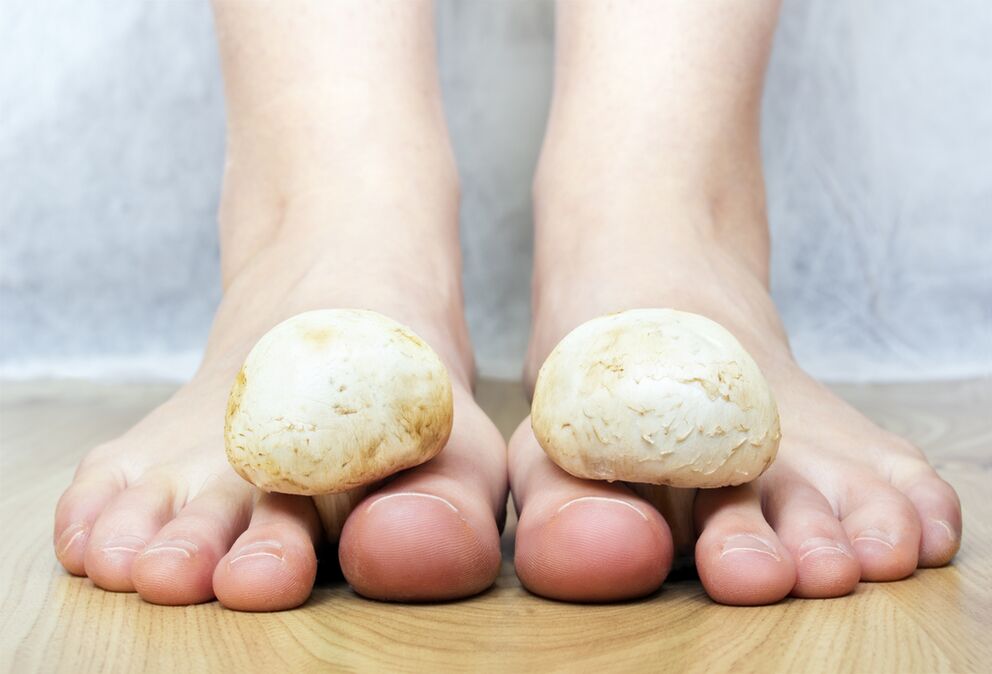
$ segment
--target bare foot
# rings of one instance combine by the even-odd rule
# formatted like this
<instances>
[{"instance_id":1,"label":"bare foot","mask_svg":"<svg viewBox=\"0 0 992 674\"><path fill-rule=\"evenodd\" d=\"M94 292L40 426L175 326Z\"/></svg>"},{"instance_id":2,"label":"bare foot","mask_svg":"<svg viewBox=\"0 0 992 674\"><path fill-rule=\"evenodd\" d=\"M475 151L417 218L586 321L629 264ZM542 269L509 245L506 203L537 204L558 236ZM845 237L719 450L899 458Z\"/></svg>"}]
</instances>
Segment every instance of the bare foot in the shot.
<instances>
[{"instance_id":1,"label":"bare foot","mask_svg":"<svg viewBox=\"0 0 992 674\"><path fill-rule=\"evenodd\" d=\"M305 2L288 13L274 6L217 3L229 103L228 159L220 221L224 292L201 368L190 383L120 438L91 450L56 507L55 552L67 570L111 591L136 591L155 604L189 604L217 598L226 606L246 610L278 610L299 605L309 597L316 570L315 546L325 539L311 498L259 493L227 466L222 435L227 395L244 358L259 336L282 319L315 308L348 307L374 309L407 325L431 344L450 370L455 398L455 423L448 445L433 461L403 473L357 504L341 531L339 557L346 579L363 596L400 600L448 599L480 592L494 581L500 561L498 526L506 500L505 448L500 434L472 399L472 355L462 314L457 226L457 181L440 111L428 7L410 4L403 9L371 3L362 10ZM389 77L398 81L373 92L353 90L354 83ZM381 44L375 59L349 58L366 44ZM338 77L342 63L372 71Z\"/></svg>"},{"instance_id":2,"label":"bare foot","mask_svg":"<svg viewBox=\"0 0 992 674\"><path fill-rule=\"evenodd\" d=\"M67 569L110 591L136 591L154 603L187 604L218 598L228 606L244 609L276 609L297 605L308 597L316 569L314 546L323 538L311 499L258 493L231 470L224 455L222 429L227 396L240 362L261 333L283 318L308 309L341 306L373 308L409 325L432 344L449 366L455 393L455 425L448 446L434 461L405 473L360 503L345 525L340 546L341 565L350 583L363 595L395 599L449 598L478 592L493 582L499 561L497 521L505 499L504 447L498 432L473 401L471 390L471 357L460 311L456 264L439 259L425 272L406 263L407 250L381 250L376 257L383 269L368 269L366 260L353 261L355 246L369 246L369 242L319 239L301 239L299 247L280 237L244 267L227 289L216 319L205 360L198 374L173 397L121 437L89 452L58 506L55 531L56 554ZM374 211L361 216L367 233L388 214ZM325 213L326 222L361 217L353 213ZM444 285L437 282L445 274L451 276Z\"/></svg>"},{"instance_id":3,"label":"bare foot","mask_svg":"<svg viewBox=\"0 0 992 674\"><path fill-rule=\"evenodd\" d=\"M783 437L777 460L757 482L746 486L697 492L693 509L697 537L695 561L706 591L717 601L735 604L769 604L787 595L830 598L851 592L859 580L883 581L903 579L919 567L941 566L952 560L961 539L961 514L956 492L933 471L921 452L903 439L881 429L803 372L795 363L764 284L721 242L701 236L700 241L637 260L639 247L608 251L601 240L582 260L558 260L559 270L545 270L536 293L536 320L528 367L530 384L546 354L573 326L600 314L636 307L671 307L707 315L732 330L756 358L773 387L782 417ZM624 485L586 482L567 475L547 460L525 421L510 443L511 485L520 512L516 565L523 583L537 593L567 599L614 599L649 593L662 584L673 555L668 526L650 504Z\"/></svg>"},{"instance_id":4,"label":"bare foot","mask_svg":"<svg viewBox=\"0 0 992 674\"><path fill-rule=\"evenodd\" d=\"M652 505L627 486L578 480L561 471L542 453L526 420L509 442L511 487L519 513L515 566L523 584L535 593L568 600L610 600L646 594L661 586L674 555L670 525L696 528L695 562L706 591L719 603L766 604L787 596L830 597L846 594L860 581L898 581L920 567L947 565L959 547L962 523L958 497L915 446L872 423L798 368L768 291L768 235L758 139L758 118L762 79L778 3L689 3L661 1L615 5L579 1L558 4L555 97L535 187L534 321L527 368L529 385L547 354L568 331L599 314L639 307L669 307L703 314L731 330L756 359L772 386L781 412L783 438L776 462L752 485L679 495L690 503L678 521L666 522Z\"/></svg>"},{"instance_id":5,"label":"bare foot","mask_svg":"<svg viewBox=\"0 0 992 674\"><path fill-rule=\"evenodd\" d=\"M59 504L55 530L56 551L64 566L73 574L89 576L98 586L115 591L138 591L147 601L181 605L218 598L228 606L245 609L275 609L297 605L308 597L316 569L314 545L324 538L310 498L259 494L231 470L224 455L222 432L227 396L241 360L259 336L278 321L299 312L320 307L370 307L410 325L441 354L451 372L455 395L455 425L448 446L434 461L407 472L361 502L345 525L340 547L341 562L348 581L363 595L396 599L450 598L480 591L492 583L500 560L496 520L505 500L504 449L500 435L471 398L471 357L461 314L456 257L436 260L424 267L408 265L407 254L421 247L414 242L378 250L375 268L354 251L370 244L371 232L389 217L381 209L363 213L323 212L321 220L331 223L346 219L363 223L361 238L347 243L348 234L294 241L281 235L243 267L229 286L218 311L204 363L192 381L123 436L89 452ZM388 234L394 241L403 234L393 231Z\"/></svg>"}]
</instances>

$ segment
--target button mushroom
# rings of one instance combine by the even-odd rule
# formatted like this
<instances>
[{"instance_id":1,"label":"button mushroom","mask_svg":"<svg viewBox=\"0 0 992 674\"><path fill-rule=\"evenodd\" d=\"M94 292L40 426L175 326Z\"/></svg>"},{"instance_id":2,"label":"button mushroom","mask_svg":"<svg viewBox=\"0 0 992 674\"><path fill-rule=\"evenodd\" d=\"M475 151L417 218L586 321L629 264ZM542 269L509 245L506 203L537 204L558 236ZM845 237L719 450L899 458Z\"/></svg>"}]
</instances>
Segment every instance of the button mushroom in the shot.
<instances>
[{"instance_id":1,"label":"button mushroom","mask_svg":"<svg viewBox=\"0 0 992 674\"><path fill-rule=\"evenodd\" d=\"M446 444L453 422L452 388L445 366L431 348L408 328L375 312L363 310L319 310L299 314L275 326L254 345L237 377L229 397L225 425L225 446L229 462L242 477L265 491L313 495L328 533L337 534L353 504L364 494L365 487L398 471L421 464L435 456Z\"/></svg>"},{"instance_id":2,"label":"button mushroom","mask_svg":"<svg viewBox=\"0 0 992 674\"><path fill-rule=\"evenodd\" d=\"M544 362L537 379L532 408L532 427L541 446L555 463L569 473L582 478L643 483L637 490L663 506L685 510L689 495L645 485L663 485L682 488L709 488L741 484L757 478L774 460L780 437L779 415L770 388L752 357L726 329L703 316L669 309L638 309L600 317L582 324L563 339ZM669 522L685 530L686 515L682 512L681 523Z\"/></svg>"}]
</instances>

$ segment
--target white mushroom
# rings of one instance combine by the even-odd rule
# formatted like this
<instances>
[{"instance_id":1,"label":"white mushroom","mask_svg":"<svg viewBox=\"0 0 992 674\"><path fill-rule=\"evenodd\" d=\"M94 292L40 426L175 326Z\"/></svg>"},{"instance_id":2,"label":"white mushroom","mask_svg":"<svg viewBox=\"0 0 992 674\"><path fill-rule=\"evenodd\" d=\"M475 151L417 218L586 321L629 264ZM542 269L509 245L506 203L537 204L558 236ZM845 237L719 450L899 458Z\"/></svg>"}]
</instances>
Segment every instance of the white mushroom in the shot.
<instances>
[{"instance_id":1,"label":"white mushroom","mask_svg":"<svg viewBox=\"0 0 992 674\"><path fill-rule=\"evenodd\" d=\"M242 477L265 491L322 496L316 500L326 527L335 534L366 485L431 459L445 446L453 423L452 387L443 363L428 345L408 328L376 312L361 310L319 310L299 314L273 327L251 350L235 382L229 398L225 427L225 446L229 462Z\"/></svg>"},{"instance_id":2,"label":"white mushroom","mask_svg":"<svg viewBox=\"0 0 992 674\"><path fill-rule=\"evenodd\" d=\"M716 487L741 484L759 476L774 459L780 438L778 411L768 385L753 359L725 328L702 316L669 309L638 309L601 317L583 324L566 336L548 357L538 375L532 408L532 425L539 443L552 460L567 472L578 477L684 487Z\"/></svg>"}]
</instances>

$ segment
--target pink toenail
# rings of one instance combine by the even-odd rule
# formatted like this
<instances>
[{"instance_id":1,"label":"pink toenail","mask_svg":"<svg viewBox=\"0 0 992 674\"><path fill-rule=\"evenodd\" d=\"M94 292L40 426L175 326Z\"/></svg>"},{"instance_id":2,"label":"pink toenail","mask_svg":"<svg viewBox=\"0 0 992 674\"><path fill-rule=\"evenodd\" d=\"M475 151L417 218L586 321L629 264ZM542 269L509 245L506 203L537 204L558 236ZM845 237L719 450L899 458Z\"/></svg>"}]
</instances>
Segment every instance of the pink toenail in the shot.
<instances>
[{"instance_id":1,"label":"pink toenail","mask_svg":"<svg viewBox=\"0 0 992 674\"><path fill-rule=\"evenodd\" d=\"M160 542L144 549L141 555L144 556L151 554L165 553L168 554L180 554L190 559L199 549L197 545L190 541L182 539L174 539Z\"/></svg>"},{"instance_id":2,"label":"pink toenail","mask_svg":"<svg viewBox=\"0 0 992 674\"><path fill-rule=\"evenodd\" d=\"M957 541L959 537L955 531L947 521L933 518L930 518L929 521L931 530L939 531L946 535L951 541Z\"/></svg>"},{"instance_id":3,"label":"pink toenail","mask_svg":"<svg viewBox=\"0 0 992 674\"><path fill-rule=\"evenodd\" d=\"M842 556L853 559L853 555L846 544L829 538L815 537L807 540L799 547L799 560L800 562L809 557L825 555L832 556Z\"/></svg>"},{"instance_id":4,"label":"pink toenail","mask_svg":"<svg viewBox=\"0 0 992 674\"><path fill-rule=\"evenodd\" d=\"M102 548L102 552L107 553L126 553L137 554L147 545L144 540L136 536L124 535L108 540Z\"/></svg>"},{"instance_id":5,"label":"pink toenail","mask_svg":"<svg viewBox=\"0 0 992 674\"><path fill-rule=\"evenodd\" d=\"M858 536L852 539L852 543L863 542L877 543L893 550L894 546L890 539L889 535L885 532L876 528L870 528L864 530L858 534Z\"/></svg>"},{"instance_id":6,"label":"pink toenail","mask_svg":"<svg viewBox=\"0 0 992 674\"><path fill-rule=\"evenodd\" d=\"M458 509L451 502L446 499L436 495L417 492L399 492L382 496L369 504L366 509L366 512L370 512L375 506L389 499L400 497L418 497L432 499L440 502L444 504L456 513L459 513Z\"/></svg>"},{"instance_id":7,"label":"pink toenail","mask_svg":"<svg viewBox=\"0 0 992 674\"><path fill-rule=\"evenodd\" d=\"M276 559L281 562L285 561L283 554L284 549L282 544L274 540L263 540L252 543L240 548L237 555L229 561L229 565L249 559L267 557Z\"/></svg>"},{"instance_id":8,"label":"pink toenail","mask_svg":"<svg viewBox=\"0 0 992 674\"><path fill-rule=\"evenodd\" d=\"M56 547L57 558L62 559L73 545L86 533L86 529L83 524L77 523L69 526L65 529L59 537Z\"/></svg>"},{"instance_id":9,"label":"pink toenail","mask_svg":"<svg viewBox=\"0 0 992 674\"><path fill-rule=\"evenodd\" d=\"M781 558L773 546L762 538L752 534L737 534L727 538L724 543L721 558L731 553L749 552L761 554L769 556L777 561L781 561Z\"/></svg>"},{"instance_id":10,"label":"pink toenail","mask_svg":"<svg viewBox=\"0 0 992 674\"><path fill-rule=\"evenodd\" d=\"M612 503L621 505L635 512L647 522L648 518L644 512L631 503L617 498L597 496L585 496L573 499L560 506L556 512L556 514L575 504L586 502L593 502Z\"/></svg>"}]
</instances>

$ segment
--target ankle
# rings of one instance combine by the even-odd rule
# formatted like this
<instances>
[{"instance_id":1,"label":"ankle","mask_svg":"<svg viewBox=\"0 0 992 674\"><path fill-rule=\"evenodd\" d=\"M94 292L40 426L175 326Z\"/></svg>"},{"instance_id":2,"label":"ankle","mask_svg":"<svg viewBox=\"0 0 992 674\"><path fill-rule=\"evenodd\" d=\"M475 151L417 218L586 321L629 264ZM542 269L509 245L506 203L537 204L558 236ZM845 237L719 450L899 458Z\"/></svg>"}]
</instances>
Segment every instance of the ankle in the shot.
<instances>
[{"instance_id":1,"label":"ankle","mask_svg":"<svg viewBox=\"0 0 992 674\"><path fill-rule=\"evenodd\" d=\"M739 265L767 288L769 281L769 235L762 188L748 193L735 186L728 187L698 185L693 189L671 189L671 185L653 185L641 180L615 176L592 178L582 186L576 185L574 173L555 180L544 174L535 183L535 283L555 283L559 274L570 276L577 267L602 275L615 273L618 269L648 269L662 264L673 272L690 273L699 260L720 256L722 263Z\"/></svg>"},{"instance_id":2,"label":"ankle","mask_svg":"<svg viewBox=\"0 0 992 674\"><path fill-rule=\"evenodd\" d=\"M219 215L222 257L222 272L225 288L241 270L267 248L277 244L295 248L294 257L307 256L314 266L321 259L334 259L337 264L361 263L375 266L377 260L407 256L407 266L427 266L444 272L459 255L458 228L459 187L454 161L444 137L427 150L416 153L389 152L377 142L347 150L311 147L308 153L285 147L276 152L264 147L246 146L229 150Z\"/></svg>"},{"instance_id":3,"label":"ankle","mask_svg":"<svg viewBox=\"0 0 992 674\"><path fill-rule=\"evenodd\" d=\"M274 99L251 104L237 98L229 105L227 151L220 215L224 276L239 268L278 232L282 235L301 227L307 231L304 238L313 243L316 228L330 243L351 244L350 228L369 229L371 225L399 224L414 240L434 240L440 227L446 240L457 234L459 188L456 164L449 140L439 96L425 83L425 91L410 91L410 85L381 86L371 90L359 81L339 77L330 82L316 77L280 90Z\"/></svg>"},{"instance_id":4,"label":"ankle","mask_svg":"<svg viewBox=\"0 0 992 674\"><path fill-rule=\"evenodd\" d=\"M405 108L401 102L364 101L357 105L354 101L310 101L309 107L303 103L282 105L279 110L253 114L229 115L225 179L265 181L266 187L287 197L299 192L315 192L338 186L346 190L371 184L382 184L398 179L403 184L428 180L447 191L458 190L457 166L439 101L437 110ZM362 114L355 114L355 105L361 106Z\"/></svg>"}]
</instances>

